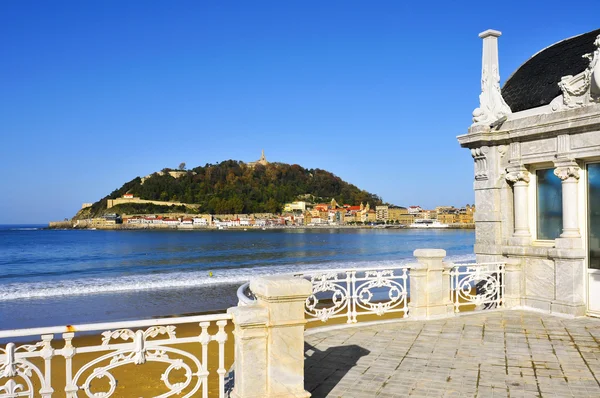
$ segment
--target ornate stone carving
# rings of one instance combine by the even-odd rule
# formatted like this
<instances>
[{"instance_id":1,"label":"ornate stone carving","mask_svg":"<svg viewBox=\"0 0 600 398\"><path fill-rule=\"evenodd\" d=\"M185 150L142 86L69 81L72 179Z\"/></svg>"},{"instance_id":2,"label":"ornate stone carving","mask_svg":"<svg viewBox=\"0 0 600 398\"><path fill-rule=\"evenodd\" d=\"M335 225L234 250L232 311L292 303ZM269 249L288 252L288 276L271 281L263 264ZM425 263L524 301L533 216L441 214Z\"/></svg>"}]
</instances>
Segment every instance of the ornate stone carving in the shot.
<instances>
[{"instance_id":1,"label":"ornate stone carving","mask_svg":"<svg viewBox=\"0 0 600 398\"><path fill-rule=\"evenodd\" d=\"M551 110L557 111L585 106L600 101L600 34L594 42L596 49L593 53L585 54L583 57L588 59L590 62L587 68L582 72L574 76L571 75L563 76L558 84L563 94L555 99L551 102Z\"/></svg>"},{"instance_id":2,"label":"ornate stone carving","mask_svg":"<svg viewBox=\"0 0 600 398\"><path fill-rule=\"evenodd\" d=\"M500 158L504 157L508 150L508 146L504 145L501 145L497 147Z\"/></svg>"},{"instance_id":3,"label":"ornate stone carving","mask_svg":"<svg viewBox=\"0 0 600 398\"><path fill-rule=\"evenodd\" d=\"M477 181L488 180L488 175L487 158L486 156L489 151L489 146L483 146L480 148L471 149L471 153L473 158L475 162L475 180Z\"/></svg>"},{"instance_id":4,"label":"ornate stone carving","mask_svg":"<svg viewBox=\"0 0 600 398\"><path fill-rule=\"evenodd\" d=\"M512 184L514 184L518 182L522 182L529 183L530 181L530 176L528 171L524 170L520 170L516 171L508 172L507 173L505 177L508 182Z\"/></svg>"},{"instance_id":5,"label":"ornate stone carving","mask_svg":"<svg viewBox=\"0 0 600 398\"><path fill-rule=\"evenodd\" d=\"M569 165L571 166L564 166L558 167L554 170L554 174L563 181L567 180L569 178L573 178L577 180L578 180L580 176L579 173L580 168L578 166L574 165Z\"/></svg>"},{"instance_id":6,"label":"ornate stone carving","mask_svg":"<svg viewBox=\"0 0 600 398\"><path fill-rule=\"evenodd\" d=\"M483 40L483 51L482 70L480 102L480 106L473 111L473 122L476 124L488 125L507 115L511 114L510 108L506 103L501 95L498 56L497 38L501 35L501 31L487 30L479 35Z\"/></svg>"}]
</instances>

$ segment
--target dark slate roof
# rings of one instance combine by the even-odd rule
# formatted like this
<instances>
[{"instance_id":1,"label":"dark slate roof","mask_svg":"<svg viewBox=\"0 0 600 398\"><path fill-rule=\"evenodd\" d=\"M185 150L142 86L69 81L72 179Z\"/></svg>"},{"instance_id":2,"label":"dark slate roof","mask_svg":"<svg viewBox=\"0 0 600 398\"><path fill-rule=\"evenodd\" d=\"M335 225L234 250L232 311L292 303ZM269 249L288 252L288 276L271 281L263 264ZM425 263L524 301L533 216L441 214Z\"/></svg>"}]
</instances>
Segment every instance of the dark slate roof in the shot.
<instances>
[{"instance_id":1,"label":"dark slate roof","mask_svg":"<svg viewBox=\"0 0 600 398\"><path fill-rule=\"evenodd\" d=\"M575 75L583 71L589 64L589 60L582 57L584 54L591 53L595 50L594 42L596 37L600 34L600 29L593 31L558 42L536 54L517 69L509 78L502 89L502 96L513 112L517 112L549 104L555 98L562 93L558 85L562 76Z\"/></svg>"}]
</instances>

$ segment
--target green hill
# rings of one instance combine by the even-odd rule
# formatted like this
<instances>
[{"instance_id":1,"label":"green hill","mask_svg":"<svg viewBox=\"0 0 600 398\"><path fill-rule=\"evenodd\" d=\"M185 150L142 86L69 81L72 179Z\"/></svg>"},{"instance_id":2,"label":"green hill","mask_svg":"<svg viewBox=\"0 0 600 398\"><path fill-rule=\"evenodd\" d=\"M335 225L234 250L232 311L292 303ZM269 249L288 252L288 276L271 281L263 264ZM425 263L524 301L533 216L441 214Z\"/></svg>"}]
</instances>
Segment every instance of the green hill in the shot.
<instances>
[{"instance_id":1,"label":"green hill","mask_svg":"<svg viewBox=\"0 0 600 398\"><path fill-rule=\"evenodd\" d=\"M200 204L199 212L216 214L239 213L279 213L283 207L284 203L306 198L314 202L327 202L334 198L340 204L370 203L371 207L383 203L379 196L360 189L327 171L319 169L307 169L295 164L271 163L264 165L258 164L251 166L239 161L228 160L217 164L207 164L182 173L176 178L168 174L171 169L165 169L161 172L152 174L144 179L137 177L86 209L79 212L75 218L94 217L106 213L107 200L119 198L126 193L131 193L142 199ZM135 204L119 210L128 213L154 213L158 210L169 210L171 207ZM181 206L172 206L173 212L181 212ZM119 212L116 206L107 212Z\"/></svg>"}]
</instances>

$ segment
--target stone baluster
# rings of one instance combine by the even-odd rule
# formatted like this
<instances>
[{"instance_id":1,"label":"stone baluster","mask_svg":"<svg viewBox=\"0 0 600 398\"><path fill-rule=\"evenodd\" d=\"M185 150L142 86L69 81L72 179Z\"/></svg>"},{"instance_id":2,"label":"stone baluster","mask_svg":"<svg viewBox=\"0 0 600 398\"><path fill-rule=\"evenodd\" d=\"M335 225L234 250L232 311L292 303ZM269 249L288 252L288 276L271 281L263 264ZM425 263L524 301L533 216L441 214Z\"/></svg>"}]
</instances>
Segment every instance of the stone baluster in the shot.
<instances>
[{"instance_id":1,"label":"stone baluster","mask_svg":"<svg viewBox=\"0 0 600 398\"><path fill-rule=\"evenodd\" d=\"M523 258L507 258L505 266L505 282L504 280L505 289L504 302L505 308L512 308L521 306L521 299L524 293L523 290L524 285L522 281L523 279Z\"/></svg>"},{"instance_id":2,"label":"stone baluster","mask_svg":"<svg viewBox=\"0 0 600 398\"><path fill-rule=\"evenodd\" d=\"M554 174L561 179L562 183L563 229L560 238L575 238L577 239L581 237L579 226L578 213L578 189L579 173L580 169L576 162L571 160L564 162L557 162Z\"/></svg>"},{"instance_id":3,"label":"stone baluster","mask_svg":"<svg viewBox=\"0 0 600 398\"><path fill-rule=\"evenodd\" d=\"M302 278L283 276L260 277L251 281L250 288L257 298L257 304L229 309L235 325L235 385L232 396L238 398L287 398L311 397L304 389L304 326L306 322L304 312L305 301L312 292L312 283Z\"/></svg>"},{"instance_id":4,"label":"stone baluster","mask_svg":"<svg viewBox=\"0 0 600 398\"><path fill-rule=\"evenodd\" d=\"M451 265L444 264L443 260L446 255L446 251L441 249L416 249L413 254L417 259L418 263L412 264L409 276L410 280L410 292L409 313L411 319L427 319L438 318L448 316L453 314L453 308L450 293L450 278L449 273Z\"/></svg>"},{"instance_id":5,"label":"stone baluster","mask_svg":"<svg viewBox=\"0 0 600 398\"><path fill-rule=\"evenodd\" d=\"M513 198L514 224L513 243L518 244L525 245L529 243L531 238L531 234L529 228L529 220L528 191L530 178L529 173L523 166L517 166L519 167L507 170L506 180L513 185Z\"/></svg>"},{"instance_id":6,"label":"stone baluster","mask_svg":"<svg viewBox=\"0 0 600 398\"><path fill-rule=\"evenodd\" d=\"M231 394L231 398L257 398L267 396L267 344L268 334L267 330L268 318L268 309L257 305L252 305L229 308L227 312L233 316L235 345L234 362L235 386Z\"/></svg>"}]
</instances>

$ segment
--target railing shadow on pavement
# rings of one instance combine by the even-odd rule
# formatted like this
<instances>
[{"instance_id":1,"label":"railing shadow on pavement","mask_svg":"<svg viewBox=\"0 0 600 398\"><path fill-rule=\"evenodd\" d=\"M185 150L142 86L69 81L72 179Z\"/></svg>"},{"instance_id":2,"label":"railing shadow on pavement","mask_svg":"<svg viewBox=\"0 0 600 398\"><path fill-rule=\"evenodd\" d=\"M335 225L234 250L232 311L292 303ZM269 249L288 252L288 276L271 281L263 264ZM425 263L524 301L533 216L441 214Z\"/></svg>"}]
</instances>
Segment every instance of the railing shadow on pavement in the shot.
<instances>
[{"instance_id":1,"label":"railing shadow on pavement","mask_svg":"<svg viewBox=\"0 0 600 398\"><path fill-rule=\"evenodd\" d=\"M370 351L358 345L345 345L327 348L324 352L305 342L305 390L310 392L312 398L318 398L327 397L333 389L347 374L350 370L358 364L359 359L369 354Z\"/></svg>"}]
</instances>

